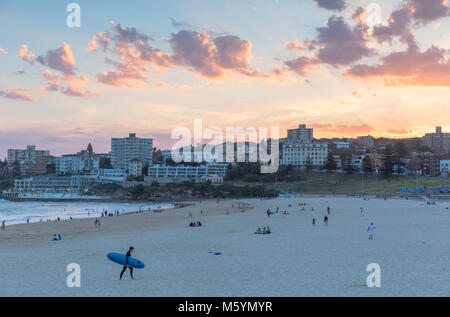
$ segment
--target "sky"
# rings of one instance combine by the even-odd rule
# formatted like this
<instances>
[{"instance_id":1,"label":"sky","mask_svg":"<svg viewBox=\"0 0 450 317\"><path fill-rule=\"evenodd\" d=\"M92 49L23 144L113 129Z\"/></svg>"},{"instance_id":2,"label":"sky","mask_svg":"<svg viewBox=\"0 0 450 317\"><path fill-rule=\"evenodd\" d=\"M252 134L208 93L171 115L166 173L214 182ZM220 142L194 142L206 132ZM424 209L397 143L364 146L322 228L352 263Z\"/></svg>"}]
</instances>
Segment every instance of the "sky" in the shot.
<instances>
[{"instance_id":1,"label":"sky","mask_svg":"<svg viewBox=\"0 0 450 317\"><path fill-rule=\"evenodd\" d=\"M281 136L302 122L313 128L315 137L351 137L366 135L400 138L421 136L439 126L450 132L450 4L444 0L247 0L84 1L47 0L43 1L0 0L0 157L5 157L8 148L24 148L29 143L51 151L52 155L75 153L91 142L95 152L109 152L111 137L124 137L133 132L142 137L152 137L157 148L168 148L176 141L171 139L171 131L179 126L193 130L194 119L201 119L204 127L279 127ZM76 3L78 8L67 10L70 3Z\"/></svg>"}]
</instances>

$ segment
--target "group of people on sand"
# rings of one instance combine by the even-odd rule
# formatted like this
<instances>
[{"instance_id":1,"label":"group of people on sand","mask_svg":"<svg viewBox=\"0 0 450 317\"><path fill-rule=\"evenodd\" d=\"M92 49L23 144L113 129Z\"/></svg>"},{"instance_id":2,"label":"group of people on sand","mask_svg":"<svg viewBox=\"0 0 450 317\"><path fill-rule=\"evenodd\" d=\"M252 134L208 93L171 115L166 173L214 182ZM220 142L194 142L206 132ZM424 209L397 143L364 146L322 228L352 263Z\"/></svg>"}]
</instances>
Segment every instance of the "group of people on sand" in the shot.
<instances>
[{"instance_id":1,"label":"group of people on sand","mask_svg":"<svg viewBox=\"0 0 450 317\"><path fill-rule=\"evenodd\" d=\"M255 231L255 234L271 234L271 230L268 226L266 228L265 226L262 230L260 227Z\"/></svg>"},{"instance_id":2,"label":"group of people on sand","mask_svg":"<svg viewBox=\"0 0 450 317\"><path fill-rule=\"evenodd\" d=\"M189 227L201 227L202 225L203 224L199 221L195 222L190 222Z\"/></svg>"}]
</instances>

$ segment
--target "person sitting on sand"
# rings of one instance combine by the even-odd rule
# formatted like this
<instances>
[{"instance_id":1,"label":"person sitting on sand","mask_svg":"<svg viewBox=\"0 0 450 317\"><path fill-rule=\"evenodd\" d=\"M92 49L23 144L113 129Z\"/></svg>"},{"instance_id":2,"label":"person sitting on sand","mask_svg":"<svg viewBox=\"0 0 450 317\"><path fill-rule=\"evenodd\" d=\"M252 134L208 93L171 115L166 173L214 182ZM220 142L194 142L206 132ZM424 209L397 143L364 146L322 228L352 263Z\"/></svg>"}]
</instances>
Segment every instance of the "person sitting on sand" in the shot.
<instances>
[{"instance_id":1,"label":"person sitting on sand","mask_svg":"<svg viewBox=\"0 0 450 317\"><path fill-rule=\"evenodd\" d=\"M200 221L198 221L197 224L198 227L202 226L202 225Z\"/></svg>"},{"instance_id":2,"label":"person sitting on sand","mask_svg":"<svg viewBox=\"0 0 450 317\"><path fill-rule=\"evenodd\" d=\"M261 228L258 228L255 233L258 234L262 234Z\"/></svg>"},{"instance_id":3,"label":"person sitting on sand","mask_svg":"<svg viewBox=\"0 0 450 317\"><path fill-rule=\"evenodd\" d=\"M55 234L53 239L54 241L58 241L62 240L62 238L60 234Z\"/></svg>"},{"instance_id":4,"label":"person sitting on sand","mask_svg":"<svg viewBox=\"0 0 450 317\"><path fill-rule=\"evenodd\" d=\"M271 231L269 227L267 227L266 232L266 234L271 234Z\"/></svg>"},{"instance_id":5,"label":"person sitting on sand","mask_svg":"<svg viewBox=\"0 0 450 317\"><path fill-rule=\"evenodd\" d=\"M262 233L265 234L267 233L266 227L264 227Z\"/></svg>"}]
</instances>

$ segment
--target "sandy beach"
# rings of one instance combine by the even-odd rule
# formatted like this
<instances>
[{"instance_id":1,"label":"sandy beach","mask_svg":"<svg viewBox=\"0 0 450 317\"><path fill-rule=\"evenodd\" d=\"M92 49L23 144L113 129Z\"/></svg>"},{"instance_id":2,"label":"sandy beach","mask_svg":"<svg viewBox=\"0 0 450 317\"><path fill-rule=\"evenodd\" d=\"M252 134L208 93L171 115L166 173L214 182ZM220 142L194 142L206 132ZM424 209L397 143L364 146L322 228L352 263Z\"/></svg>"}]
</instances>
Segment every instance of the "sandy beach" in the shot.
<instances>
[{"instance_id":1,"label":"sandy beach","mask_svg":"<svg viewBox=\"0 0 450 317\"><path fill-rule=\"evenodd\" d=\"M449 203L438 202L434 205L427 205L424 201L321 197L317 198L290 197L273 199L213 200L198 202L194 205L158 212L148 212L101 218L101 229L95 227L93 218L13 225L0 232L0 269L2 273L0 296L449 296L450 284L450 218ZM135 246L134 256L146 264L144 269L134 271L136 280L131 280L127 270L123 280L119 280L121 266L106 259L107 252L125 253L130 246ZM81 268L81 287L69 288L66 284L66 268L69 263L78 263ZM366 284L367 273L366 268L369 263L379 263L381 270L381 287L369 288ZM269 225L273 233L269 235L255 235L254 230ZM190 210L194 220L203 222L203 226L195 228L188 227ZM368 239L367 226L373 221L376 228L373 241ZM278 208L289 214L276 213L269 218L266 212L268 208L274 211ZM327 206L331 207L328 226L323 223L323 218L327 213ZM62 241L51 241L55 233L62 234ZM212 255L209 250L219 251L222 255ZM364 210L364 216L359 215L361 206ZM316 218L316 225L312 226L312 218Z\"/></svg>"}]
</instances>

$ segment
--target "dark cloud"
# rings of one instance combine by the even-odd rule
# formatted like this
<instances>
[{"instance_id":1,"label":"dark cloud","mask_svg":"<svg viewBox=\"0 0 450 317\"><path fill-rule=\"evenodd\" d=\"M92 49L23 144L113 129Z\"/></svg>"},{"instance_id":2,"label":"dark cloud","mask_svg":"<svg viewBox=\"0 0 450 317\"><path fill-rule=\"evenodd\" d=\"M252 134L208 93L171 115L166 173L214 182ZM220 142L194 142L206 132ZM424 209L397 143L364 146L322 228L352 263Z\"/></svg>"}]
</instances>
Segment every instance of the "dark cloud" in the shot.
<instances>
[{"instance_id":1,"label":"dark cloud","mask_svg":"<svg viewBox=\"0 0 450 317\"><path fill-rule=\"evenodd\" d=\"M380 42L388 42L392 41L393 37L398 36L405 40L405 36L409 33L410 29L411 15L410 8L406 7L402 7L392 12L389 19L388 18L389 25L385 26L374 26L372 35Z\"/></svg>"},{"instance_id":2,"label":"dark cloud","mask_svg":"<svg viewBox=\"0 0 450 317\"><path fill-rule=\"evenodd\" d=\"M313 0L318 3L316 4L320 7L328 10L337 11L342 11L346 6L345 0Z\"/></svg>"},{"instance_id":3,"label":"dark cloud","mask_svg":"<svg viewBox=\"0 0 450 317\"><path fill-rule=\"evenodd\" d=\"M326 27L317 28L319 34L314 42L320 45L320 47L317 53L317 57L324 63L335 66L342 65L348 65L357 61L363 57L373 55L373 51L367 47L367 41L364 36L364 26L360 25L353 27L349 26L342 17L331 16L329 19Z\"/></svg>"},{"instance_id":4,"label":"dark cloud","mask_svg":"<svg viewBox=\"0 0 450 317\"><path fill-rule=\"evenodd\" d=\"M414 20L420 23L427 24L435 20L445 17L450 16L450 8L445 4L447 0L410 0L410 3L413 9L413 15Z\"/></svg>"}]
</instances>

